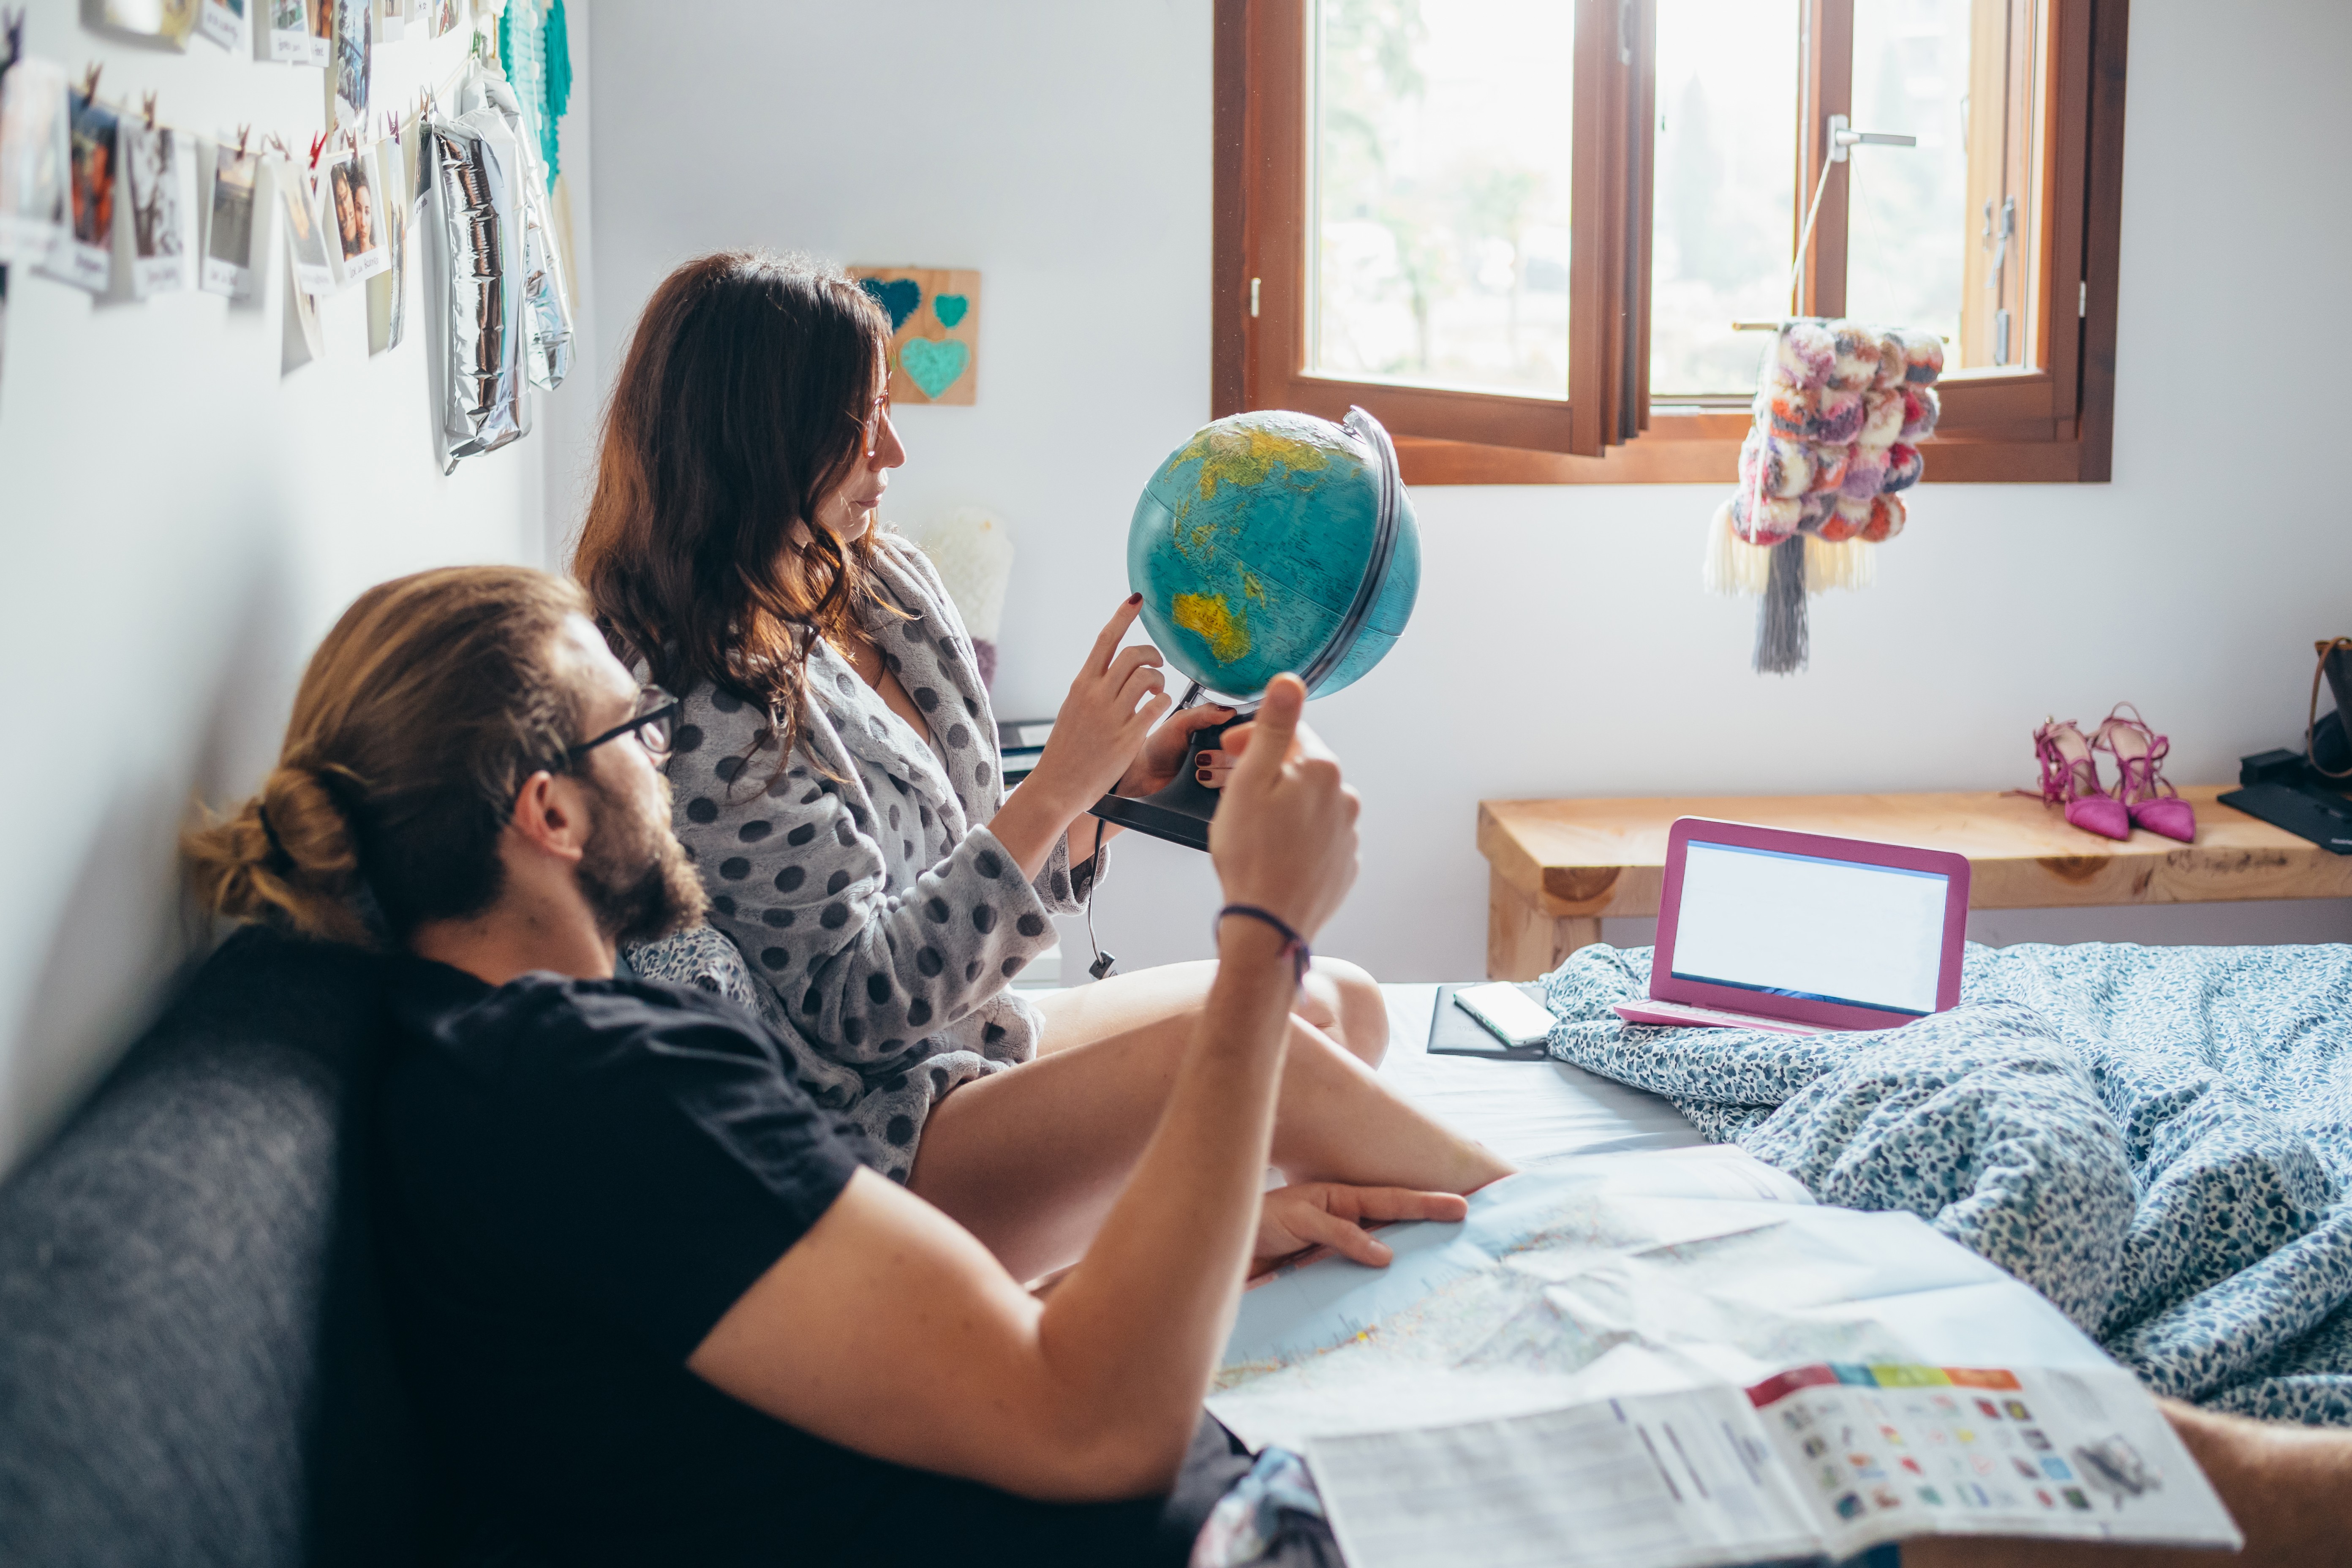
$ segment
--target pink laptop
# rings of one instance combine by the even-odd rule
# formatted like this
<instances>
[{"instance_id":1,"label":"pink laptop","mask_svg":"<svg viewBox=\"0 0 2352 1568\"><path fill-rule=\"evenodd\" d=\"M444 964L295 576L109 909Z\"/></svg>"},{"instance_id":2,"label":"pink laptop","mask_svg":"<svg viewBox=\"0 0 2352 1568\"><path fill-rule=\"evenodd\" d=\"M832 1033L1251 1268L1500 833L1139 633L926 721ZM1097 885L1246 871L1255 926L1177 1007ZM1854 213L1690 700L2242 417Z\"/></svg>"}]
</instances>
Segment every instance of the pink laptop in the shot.
<instances>
[{"instance_id":1,"label":"pink laptop","mask_svg":"<svg viewBox=\"0 0 2352 1568\"><path fill-rule=\"evenodd\" d=\"M1963 855L1689 817L1676 820L1670 832L1649 1000L1614 1008L1628 1022L1680 1026L1744 1027L1795 1033L1887 1029L1954 1006L1958 995L1971 868Z\"/></svg>"}]
</instances>

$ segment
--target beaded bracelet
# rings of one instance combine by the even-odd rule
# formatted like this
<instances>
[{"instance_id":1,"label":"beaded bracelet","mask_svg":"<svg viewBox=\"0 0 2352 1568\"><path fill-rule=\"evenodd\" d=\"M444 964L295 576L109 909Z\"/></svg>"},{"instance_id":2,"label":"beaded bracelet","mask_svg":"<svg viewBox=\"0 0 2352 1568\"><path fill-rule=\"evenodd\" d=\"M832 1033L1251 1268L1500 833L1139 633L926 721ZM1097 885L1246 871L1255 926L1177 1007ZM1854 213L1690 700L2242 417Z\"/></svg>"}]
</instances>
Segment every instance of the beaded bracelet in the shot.
<instances>
[{"instance_id":1,"label":"beaded bracelet","mask_svg":"<svg viewBox=\"0 0 2352 1568\"><path fill-rule=\"evenodd\" d=\"M1237 915L1256 920L1273 928L1286 939L1286 945L1282 951L1292 956L1296 983L1303 985L1304 977L1312 961L1312 952L1306 941L1284 921L1267 910L1255 905L1234 903L1222 907L1213 921L1213 942L1216 940L1223 921L1226 917Z\"/></svg>"}]
</instances>

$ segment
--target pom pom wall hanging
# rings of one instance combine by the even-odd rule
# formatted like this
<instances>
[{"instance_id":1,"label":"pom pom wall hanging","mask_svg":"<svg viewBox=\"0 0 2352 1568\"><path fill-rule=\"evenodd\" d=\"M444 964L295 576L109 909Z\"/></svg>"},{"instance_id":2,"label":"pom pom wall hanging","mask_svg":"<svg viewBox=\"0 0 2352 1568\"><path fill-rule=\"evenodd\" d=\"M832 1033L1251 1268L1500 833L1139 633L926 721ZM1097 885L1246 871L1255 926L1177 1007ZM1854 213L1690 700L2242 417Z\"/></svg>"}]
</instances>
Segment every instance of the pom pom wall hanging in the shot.
<instances>
[{"instance_id":1,"label":"pom pom wall hanging","mask_svg":"<svg viewBox=\"0 0 2352 1568\"><path fill-rule=\"evenodd\" d=\"M1920 479L1925 464L1917 443L1932 434L1940 409L1935 384L1943 368L1942 341L1932 332L1875 330L1853 321L1803 319L1784 322L1764 361L1751 428L1739 453L1739 488L1715 513L1704 575L1706 588L1719 594L1760 597L1753 668L1759 673L1791 673L1804 668L1810 657L1805 597L1832 587L1862 588L1874 577L1874 547L1901 532L1907 517L1902 494Z\"/></svg>"}]
</instances>

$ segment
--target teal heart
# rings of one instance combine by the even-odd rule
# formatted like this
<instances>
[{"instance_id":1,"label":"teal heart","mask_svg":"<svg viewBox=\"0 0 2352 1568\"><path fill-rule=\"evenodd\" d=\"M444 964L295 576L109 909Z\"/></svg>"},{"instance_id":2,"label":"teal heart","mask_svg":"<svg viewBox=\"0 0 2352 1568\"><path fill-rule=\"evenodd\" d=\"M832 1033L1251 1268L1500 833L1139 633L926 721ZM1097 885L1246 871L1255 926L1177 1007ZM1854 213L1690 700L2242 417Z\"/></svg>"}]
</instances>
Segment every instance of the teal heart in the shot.
<instances>
[{"instance_id":1,"label":"teal heart","mask_svg":"<svg viewBox=\"0 0 2352 1568\"><path fill-rule=\"evenodd\" d=\"M962 321L968 310L969 303L967 297L958 294L935 295L932 302L935 314L944 326L952 330Z\"/></svg>"},{"instance_id":2,"label":"teal heart","mask_svg":"<svg viewBox=\"0 0 2352 1568\"><path fill-rule=\"evenodd\" d=\"M961 341L911 338L900 346L900 365L928 397L936 400L963 374L971 358L967 345Z\"/></svg>"},{"instance_id":3,"label":"teal heart","mask_svg":"<svg viewBox=\"0 0 2352 1568\"><path fill-rule=\"evenodd\" d=\"M861 287L887 311L894 333L917 309L921 300L921 287L912 279L884 280L876 277L859 279Z\"/></svg>"}]
</instances>

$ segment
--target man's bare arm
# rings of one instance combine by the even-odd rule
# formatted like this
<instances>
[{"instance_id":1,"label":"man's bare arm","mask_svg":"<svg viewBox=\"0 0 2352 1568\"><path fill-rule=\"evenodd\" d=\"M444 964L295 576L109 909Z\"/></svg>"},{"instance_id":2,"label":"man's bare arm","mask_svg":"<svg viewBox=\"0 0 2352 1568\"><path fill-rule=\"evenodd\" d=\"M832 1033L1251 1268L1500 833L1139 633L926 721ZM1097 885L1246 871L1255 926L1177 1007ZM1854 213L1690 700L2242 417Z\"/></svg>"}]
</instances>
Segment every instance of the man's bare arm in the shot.
<instances>
[{"instance_id":1,"label":"man's bare arm","mask_svg":"<svg viewBox=\"0 0 2352 1568\"><path fill-rule=\"evenodd\" d=\"M1043 1302L1024 1292L974 1237L917 1197L861 1170L825 1215L735 1304L689 1359L688 1367L724 1391L800 1428L875 1456L1053 1500L1111 1499L1162 1490L1173 1480L1234 1308L1255 1227L1296 977L1279 934L1259 921L1231 918L1220 929L1221 966L1198 1036L1177 1075L1165 1116L1093 1246ZM1310 935L1336 907L1354 876L1356 798L1312 737L1293 736L1304 691L1287 677L1269 697L1218 816L1212 849L1229 900L1268 908Z\"/></svg>"}]
</instances>

